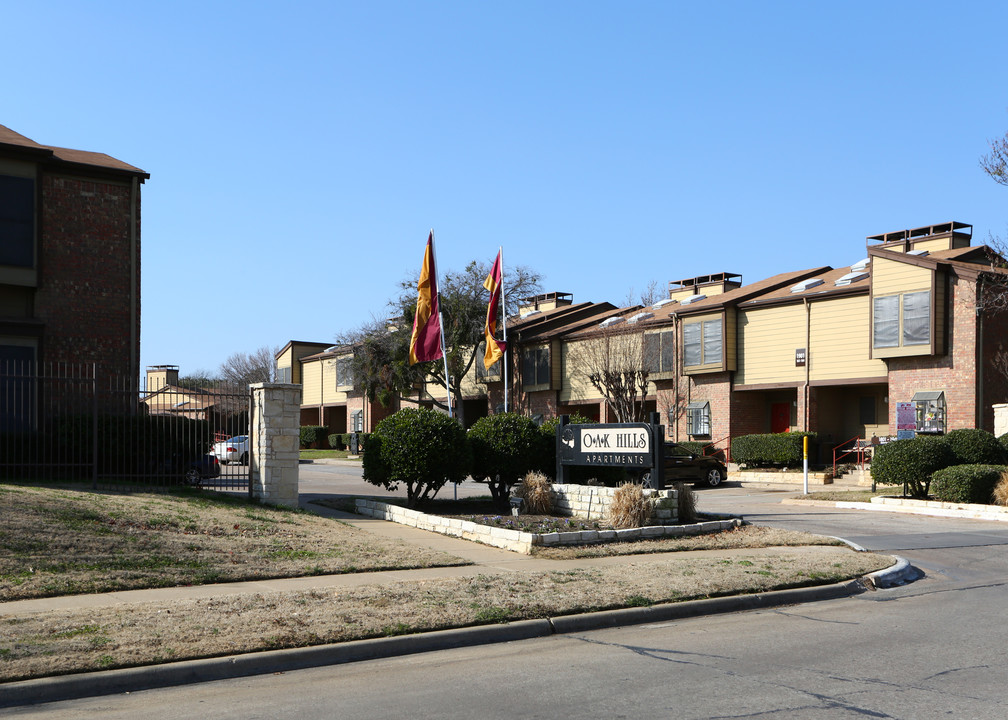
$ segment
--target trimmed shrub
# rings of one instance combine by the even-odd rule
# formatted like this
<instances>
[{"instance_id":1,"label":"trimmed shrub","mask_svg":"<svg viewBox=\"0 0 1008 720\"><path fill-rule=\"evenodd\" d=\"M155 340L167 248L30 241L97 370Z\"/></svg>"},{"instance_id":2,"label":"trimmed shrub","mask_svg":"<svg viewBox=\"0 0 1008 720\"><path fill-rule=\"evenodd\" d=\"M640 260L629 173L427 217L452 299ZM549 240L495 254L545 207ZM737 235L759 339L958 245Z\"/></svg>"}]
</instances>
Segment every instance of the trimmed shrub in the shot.
<instances>
[{"instance_id":1,"label":"trimmed shrub","mask_svg":"<svg viewBox=\"0 0 1008 720\"><path fill-rule=\"evenodd\" d=\"M943 438L923 435L910 439L896 440L879 446L875 449L871 463L872 478L878 483L888 485L904 485L911 496L920 499L927 499L933 473L952 464L954 457L952 451Z\"/></svg>"},{"instance_id":2,"label":"trimmed shrub","mask_svg":"<svg viewBox=\"0 0 1008 720\"><path fill-rule=\"evenodd\" d=\"M540 472L534 471L526 475L519 484L515 485L513 492L513 496L522 498L523 502L521 511L529 514L544 515L552 514L553 508L552 484L549 478Z\"/></svg>"},{"instance_id":3,"label":"trimmed shrub","mask_svg":"<svg viewBox=\"0 0 1008 720\"><path fill-rule=\"evenodd\" d=\"M328 441L330 449L344 450L347 448L347 444L344 440L346 434L334 433L328 435Z\"/></svg>"},{"instance_id":4,"label":"trimmed shrub","mask_svg":"<svg viewBox=\"0 0 1008 720\"><path fill-rule=\"evenodd\" d=\"M998 438L998 442L1002 447L1008 457L1008 433L1006 433L999 437Z\"/></svg>"},{"instance_id":5,"label":"trimmed shrub","mask_svg":"<svg viewBox=\"0 0 1008 720\"><path fill-rule=\"evenodd\" d=\"M366 451L363 456L363 477L365 481L392 491L397 490L400 483L406 484L408 505L414 507L432 497L448 482L461 482L469 475L471 463L471 450L464 430L457 421L442 413L426 408L405 408L382 420L366 439Z\"/></svg>"},{"instance_id":6,"label":"trimmed shrub","mask_svg":"<svg viewBox=\"0 0 1008 720\"><path fill-rule=\"evenodd\" d=\"M978 464L963 464L948 467L938 470L932 474L931 493L937 500L945 502L991 504L994 492L1006 469L1004 465Z\"/></svg>"},{"instance_id":7,"label":"trimmed shrub","mask_svg":"<svg viewBox=\"0 0 1008 720\"><path fill-rule=\"evenodd\" d=\"M949 446L954 456L953 465L981 464L990 465L1005 463L1008 459L1004 448L993 434L983 429L957 429L949 432L944 436L944 440Z\"/></svg>"},{"instance_id":8,"label":"trimmed shrub","mask_svg":"<svg viewBox=\"0 0 1008 720\"><path fill-rule=\"evenodd\" d=\"M612 502L608 511L608 518L613 527L619 529L641 527L647 523L653 512L653 499L644 495L643 486L637 483L624 483L614 490Z\"/></svg>"},{"instance_id":9,"label":"trimmed shrub","mask_svg":"<svg viewBox=\"0 0 1008 720\"><path fill-rule=\"evenodd\" d=\"M809 457L815 457L816 433L790 432L788 433L760 434L739 436L731 440L731 457L736 462L751 468L800 466L803 462L803 437L809 436Z\"/></svg>"},{"instance_id":10,"label":"trimmed shrub","mask_svg":"<svg viewBox=\"0 0 1008 720\"><path fill-rule=\"evenodd\" d=\"M328 428L320 425L300 426L300 448L308 448L317 447L317 444L328 438Z\"/></svg>"},{"instance_id":11,"label":"trimmed shrub","mask_svg":"<svg viewBox=\"0 0 1008 720\"><path fill-rule=\"evenodd\" d=\"M707 443L699 441L683 441L676 443L687 450L692 454L698 456L702 456L705 454L704 449ZM716 448L711 448L709 449L713 450Z\"/></svg>"},{"instance_id":12,"label":"trimmed shrub","mask_svg":"<svg viewBox=\"0 0 1008 720\"><path fill-rule=\"evenodd\" d=\"M534 469L538 453L541 452L542 440L540 431L531 418L515 413L503 413L479 418L467 432L472 449L472 478L478 482L487 482L494 500L504 500L512 486Z\"/></svg>"}]
</instances>

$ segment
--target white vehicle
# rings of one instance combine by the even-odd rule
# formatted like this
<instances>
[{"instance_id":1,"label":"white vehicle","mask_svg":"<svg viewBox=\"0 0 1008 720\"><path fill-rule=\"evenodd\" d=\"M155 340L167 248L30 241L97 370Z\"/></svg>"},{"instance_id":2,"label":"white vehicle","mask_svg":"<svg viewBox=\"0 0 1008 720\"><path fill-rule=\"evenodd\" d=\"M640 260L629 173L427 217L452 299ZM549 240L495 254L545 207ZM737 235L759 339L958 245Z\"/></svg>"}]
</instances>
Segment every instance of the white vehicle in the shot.
<instances>
[{"instance_id":1,"label":"white vehicle","mask_svg":"<svg viewBox=\"0 0 1008 720\"><path fill-rule=\"evenodd\" d=\"M226 464L230 462L238 462L242 464L248 464L248 454L249 444L247 435L234 436L224 441L215 443L213 447L213 453L219 460L221 464Z\"/></svg>"}]
</instances>

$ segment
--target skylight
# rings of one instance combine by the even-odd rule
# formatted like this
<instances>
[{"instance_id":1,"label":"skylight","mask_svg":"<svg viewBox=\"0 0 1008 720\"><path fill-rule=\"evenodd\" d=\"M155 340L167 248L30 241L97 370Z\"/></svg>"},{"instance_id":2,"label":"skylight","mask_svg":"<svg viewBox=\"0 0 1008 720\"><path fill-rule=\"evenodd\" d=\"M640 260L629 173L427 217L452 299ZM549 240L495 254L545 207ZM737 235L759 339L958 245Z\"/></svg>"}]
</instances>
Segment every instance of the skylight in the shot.
<instances>
[{"instance_id":1,"label":"skylight","mask_svg":"<svg viewBox=\"0 0 1008 720\"><path fill-rule=\"evenodd\" d=\"M790 288L790 293L800 293L823 284L825 282L820 278L806 279Z\"/></svg>"},{"instance_id":2,"label":"skylight","mask_svg":"<svg viewBox=\"0 0 1008 720\"><path fill-rule=\"evenodd\" d=\"M868 277L868 273L863 271L852 271L835 280L835 286L846 286L858 280Z\"/></svg>"},{"instance_id":3,"label":"skylight","mask_svg":"<svg viewBox=\"0 0 1008 720\"><path fill-rule=\"evenodd\" d=\"M706 299L706 295L702 294L695 294L681 301L681 305L687 305Z\"/></svg>"},{"instance_id":4,"label":"skylight","mask_svg":"<svg viewBox=\"0 0 1008 720\"><path fill-rule=\"evenodd\" d=\"M644 311L645 312L640 312L630 317L628 320L629 323L635 323L641 320L645 320L654 317L653 313L648 312Z\"/></svg>"},{"instance_id":5,"label":"skylight","mask_svg":"<svg viewBox=\"0 0 1008 720\"><path fill-rule=\"evenodd\" d=\"M519 314L521 319L525 319L542 313L542 310L534 310Z\"/></svg>"},{"instance_id":6,"label":"skylight","mask_svg":"<svg viewBox=\"0 0 1008 720\"><path fill-rule=\"evenodd\" d=\"M851 266L850 269L852 271L862 271L867 270L870 263L870 258L864 258Z\"/></svg>"},{"instance_id":7,"label":"skylight","mask_svg":"<svg viewBox=\"0 0 1008 720\"><path fill-rule=\"evenodd\" d=\"M652 305L652 309L658 309L670 304L676 303L676 300L670 298L666 298L657 302Z\"/></svg>"},{"instance_id":8,"label":"skylight","mask_svg":"<svg viewBox=\"0 0 1008 720\"><path fill-rule=\"evenodd\" d=\"M620 323L625 321L625 318L618 316L608 318L600 323L600 327L609 327Z\"/></svg>"}]
</instances>

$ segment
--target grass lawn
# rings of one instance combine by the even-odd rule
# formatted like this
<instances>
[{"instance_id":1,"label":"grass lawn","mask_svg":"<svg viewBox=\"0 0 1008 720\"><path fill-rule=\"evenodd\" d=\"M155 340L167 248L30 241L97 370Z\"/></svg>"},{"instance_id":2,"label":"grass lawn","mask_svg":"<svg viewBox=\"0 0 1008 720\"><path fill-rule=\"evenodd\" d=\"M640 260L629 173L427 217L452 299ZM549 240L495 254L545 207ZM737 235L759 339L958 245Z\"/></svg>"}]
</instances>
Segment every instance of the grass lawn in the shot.
<instances>
[{"instance_id":1,"label":"grass lawn","mask_svg":"<svg viewBox=\"0 0 1008 720\"><path fill-rule=\"evenodd\" d=\"M530 571L472 567L422 580L379 579L300 590L257 592L146 602L120 602L98 607L16 612L0 604L0 682L20 679L344 641L458 627L828 583L857 577L893 564L890 558L832 545L809 545L822 540L814 536L750 527L712 536L556 550L541 557L561 561L552 569ZM168 495L115 495L76 490L0 484L0 601L52 595L239 580L457 565L465 561L418 545L385 540L347 524L310 514L197 491ZM675 549L710 552L645 555L629 563L598 554L665 552Z\"/></svg>"}]
</instances>

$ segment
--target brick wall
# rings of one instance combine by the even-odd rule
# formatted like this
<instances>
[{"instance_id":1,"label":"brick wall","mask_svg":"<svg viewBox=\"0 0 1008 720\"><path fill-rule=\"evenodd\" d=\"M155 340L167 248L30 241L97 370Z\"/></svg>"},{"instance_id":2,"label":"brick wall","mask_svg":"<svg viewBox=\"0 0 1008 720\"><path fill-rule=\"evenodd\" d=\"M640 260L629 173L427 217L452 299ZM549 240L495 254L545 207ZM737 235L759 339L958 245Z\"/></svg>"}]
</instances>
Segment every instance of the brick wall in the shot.
<instances>
[{"instance_id":1,"label":"brick wall","mask_svg":"<svg viewBox=\"0 0 1008 720\"><path fill-rule=\"evenodd\" d=\"M43 174L40 181L42 210L39 219L39 284L35 299L35 316L45 322L43 360L50 362L97 363L100 372L135 378L139 372L140 306L139 185L136 200L136 255L131 253L131 186L127 183L100 181L61 175ZM130 317L133 301L136 305L135 319ZM131 283L135 272L136 284Z\"/></svg>"},{"instance_id":2,"label":"brick wall","mask_svg":"<svg viewBox=\"0 0 1008 720\"><path fill-rule=\"evenodd\" d=\"M977 324L975 308L975 285L962 279L950 282L948 311L953 320L949 324L946 355L888 359L889 397L889 434L896 434L896 410L898 402L909 402L915 393L921 391L944 391L947 411L947 429L970 428L976 425L976 358Z\"/></svg>"}]
</instances>

